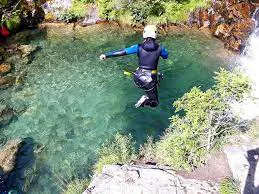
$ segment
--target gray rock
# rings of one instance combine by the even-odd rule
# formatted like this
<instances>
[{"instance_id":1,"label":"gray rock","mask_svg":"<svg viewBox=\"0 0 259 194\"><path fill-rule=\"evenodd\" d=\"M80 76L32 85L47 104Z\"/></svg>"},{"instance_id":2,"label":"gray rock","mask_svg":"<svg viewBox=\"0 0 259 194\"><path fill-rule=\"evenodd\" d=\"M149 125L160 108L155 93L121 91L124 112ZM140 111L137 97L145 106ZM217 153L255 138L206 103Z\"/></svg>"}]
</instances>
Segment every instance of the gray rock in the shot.
<instances>
[{"instance_id":1,"label":"gray rock","mask_svg":"<svg viewBox=\"0 0 259 194\"><path fill-rule=\"evenodd\" d=\"M99 16L98 11L98 7L96 5L92 5L94 6L89 7L88 13L86 18L83 18L85 19L81 22L80 23L81 26L85 26L92 25L96 24L97 22L102 20Z\"/></svg>"},{"instance_id":2,"label":"gray rock","mask_svg":"<svg viewBox=\"0 0 259 194\"><path fill-rule=\"evenodd\" d=\"M98 18L85 18L80 25L83 26L93 25L97 23L96 22L98 21Z\"/></svg>"},{"instance_id":3,"label":"gray rock","mask_svg":"<svg viewBox=\"0 0 259 194\"><path fill-rule=\"evenodd\" d=\"M52 13L56 18L54 19L60 18L68 9L72 7L72 0L55 0L53 1L48 1L42 5L42 9L43 9L45 14Z\"/></svg>"},{"instance_id":4,"label":"gray rock","mask_svg":"<svg viewBox=\"0 0 259 194\"><path fill-rule=\"evenodd\" d=\"M160 167L152 165L122 165L124 166L116 165L106 165L103 169L102 173L98 175L95 175L91 183L88 188L83 194L137 194L175 194L173 193L182 194L207 194L218 193L218 185L215 183L210 183L205 181L201 181L192 179L186 179L176 174L172 169L165 167Z\"/></svg>"}]
</instances>

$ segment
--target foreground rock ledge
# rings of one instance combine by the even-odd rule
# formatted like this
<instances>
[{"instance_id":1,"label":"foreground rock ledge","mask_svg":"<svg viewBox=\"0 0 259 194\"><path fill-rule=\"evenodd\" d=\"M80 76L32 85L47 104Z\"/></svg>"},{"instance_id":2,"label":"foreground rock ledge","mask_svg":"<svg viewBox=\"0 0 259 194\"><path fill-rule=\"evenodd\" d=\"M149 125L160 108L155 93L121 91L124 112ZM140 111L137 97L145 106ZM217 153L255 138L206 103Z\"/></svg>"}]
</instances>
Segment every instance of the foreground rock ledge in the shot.
<instances>
[{"instance_id":1,"label":"foreground rock ledge","mask_svg":"<svg viewBox=\"0 0 259 194\"><path fill-rule=\"evenodd\" d=\"M181 194L214 194L218 193L218 184L205 181L201 181L192 179L186 179L180 176L175 174L175 171L167 167L162 167L151 165L107 165L105 165L101 174L95 175L91 183L88 188L83 194L149 194L170 194L174 193Z\"/></svg>"}]
</instances>

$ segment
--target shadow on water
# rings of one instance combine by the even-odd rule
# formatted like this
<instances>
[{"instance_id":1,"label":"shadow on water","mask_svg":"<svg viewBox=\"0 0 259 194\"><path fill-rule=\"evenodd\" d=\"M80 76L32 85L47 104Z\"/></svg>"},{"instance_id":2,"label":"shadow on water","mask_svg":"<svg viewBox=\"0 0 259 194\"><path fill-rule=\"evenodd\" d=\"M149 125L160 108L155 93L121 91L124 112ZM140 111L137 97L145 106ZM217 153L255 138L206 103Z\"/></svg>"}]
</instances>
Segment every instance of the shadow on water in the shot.
<instances>
[{"instance_id":1,"label":"shadow on water","mask_svg":"<svg viewBox=\"0 0 259 194\"><path fill-rule=\"evenodd\" d=\"M259 155L259 148L252 150L248 150L247 153L247 159L249 163L249 168L248 172L244 189L244 194L259 194L259 187L255 187L254 183L255 179L256 168L258 163Z\"/></svg>"},{"instance_id":2,"label":"shadow on water","mask_svg":"<svg viewBox=\"0 0 259 194\"><path fill-rule=\"evenodd\" d=\"M10 173L6 174L0 174L0 193L3 194L7 194L7 191L16 191L16 193L23 194L24 190L28 189L28 188L30 181L28 175L29 170L30 168L31 170L35 163L36 157L34 152L34 148L36 144L34 140L31 138L24 138L18 151L16 160L16 164L14 168Z\"/></svg>"}]
</instances>

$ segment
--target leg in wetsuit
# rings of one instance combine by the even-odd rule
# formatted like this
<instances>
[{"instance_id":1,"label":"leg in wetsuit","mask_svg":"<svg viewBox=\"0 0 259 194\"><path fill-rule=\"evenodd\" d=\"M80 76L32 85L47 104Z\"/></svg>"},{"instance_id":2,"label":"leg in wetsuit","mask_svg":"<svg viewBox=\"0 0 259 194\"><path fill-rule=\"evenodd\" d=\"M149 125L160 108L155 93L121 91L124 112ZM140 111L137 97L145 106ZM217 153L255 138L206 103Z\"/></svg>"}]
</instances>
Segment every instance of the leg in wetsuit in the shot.
<instances>
[{"instance_id":1,"label":"leg in wetsuit","mask_svg":"<svg viewBox=\"0 0 259 194\"><path fill-rule=\"evenodd\" d=\"M136 71L134 74L134 81L137 86L145 91L146 95L143 95L140 99L136 104L135 106L137 107L142 106L142 107L147 106L154 107L158 106L159 102L158 100L157 79L157 74L152 74L152 71L139 68Z\"/></svg>"}]
</instances>

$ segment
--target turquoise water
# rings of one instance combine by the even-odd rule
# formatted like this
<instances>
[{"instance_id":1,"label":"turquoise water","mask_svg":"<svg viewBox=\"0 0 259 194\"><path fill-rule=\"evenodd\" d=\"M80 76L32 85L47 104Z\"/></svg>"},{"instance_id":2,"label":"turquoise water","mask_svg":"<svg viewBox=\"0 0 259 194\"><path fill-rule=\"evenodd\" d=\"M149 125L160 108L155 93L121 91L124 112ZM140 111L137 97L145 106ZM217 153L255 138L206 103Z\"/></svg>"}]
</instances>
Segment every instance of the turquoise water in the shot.
<instances>
[{"instance_id":1,"label":"turquoise water","mask_svg":"<svg viewBox=\"0 0 259 194\"><path fill-rule=\"evenodd\" d=\"M168 35L159 38L160 42L169 50L170 55L169 59L160 61L160 69L164 74L165 78L159 87L160 105L155 109L146 108L135 109L134 105L143 92L136 88L131 79L122 74L124 69L132 70L136 68L137 56L126 56L122 58L109 59L105 61L98 61L101 53L130 46L141 41L141 34L133 30L120 29L116 27L97 25L73 31L70 27L44 30L38 35L32 36L32 40L26 43L42 47L34 56L33 61L28 65L26 81L22 88L18 90L10 89L2 92L1 97L9 98L11 105L18 109L27 108L24 112L15 120L1 130L1 136L10 139L16 137L31 137L35 141L45 146L43 151L39 154L36 164L35 178L30 189L29 193L59 193L60 177L63 177L69 181L75 177L84 178L91 172L91 168L96 158L96 153L101 144L107 140L111 139L117 131L126 134L131 133L138 145L146 140L147 135L160 136L169 124L168 118L173 114L172 102L188 91L194 86L200 86L205 89L213 84L212 73L229 62L223 56L226 51L222 50L223 46L221 42L201 32L183 30L174 30Z\"/></svg>"}]
</instances>

